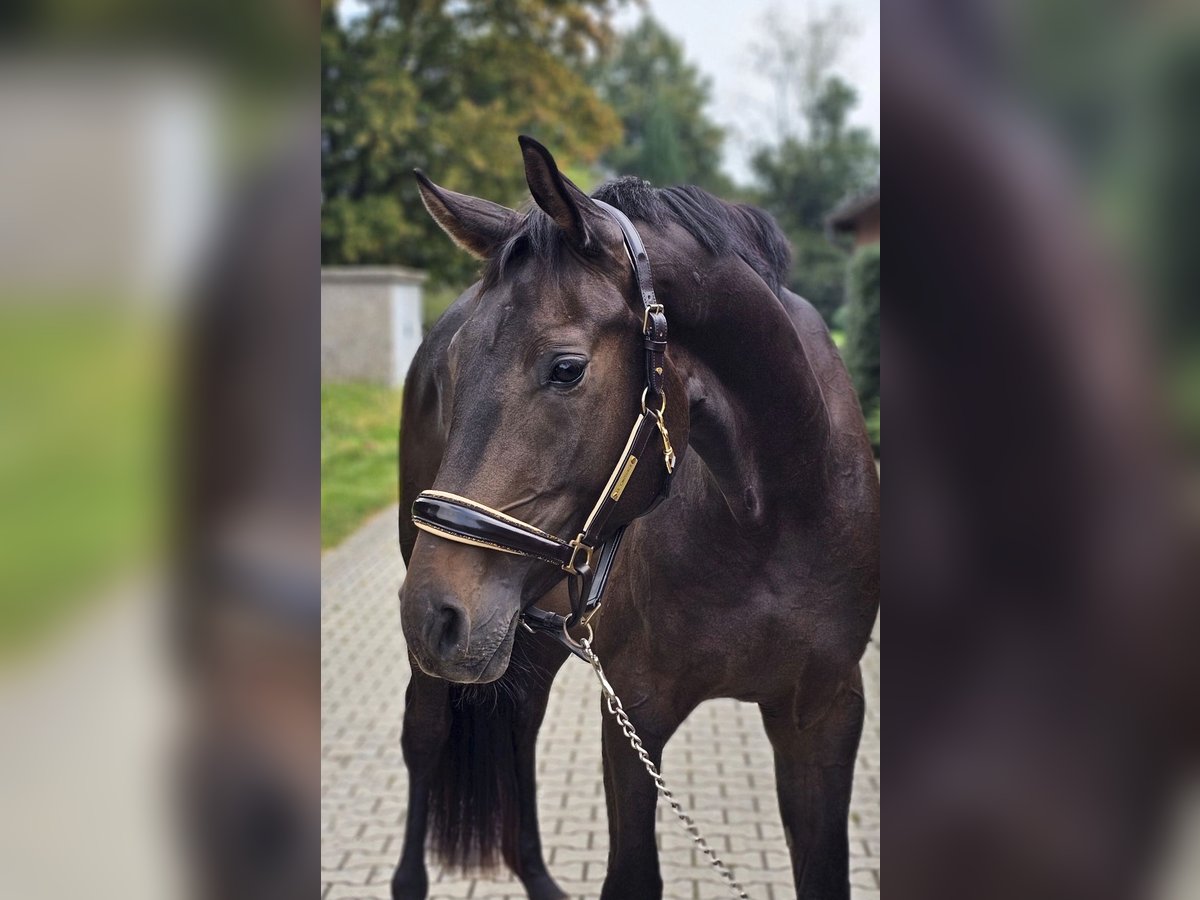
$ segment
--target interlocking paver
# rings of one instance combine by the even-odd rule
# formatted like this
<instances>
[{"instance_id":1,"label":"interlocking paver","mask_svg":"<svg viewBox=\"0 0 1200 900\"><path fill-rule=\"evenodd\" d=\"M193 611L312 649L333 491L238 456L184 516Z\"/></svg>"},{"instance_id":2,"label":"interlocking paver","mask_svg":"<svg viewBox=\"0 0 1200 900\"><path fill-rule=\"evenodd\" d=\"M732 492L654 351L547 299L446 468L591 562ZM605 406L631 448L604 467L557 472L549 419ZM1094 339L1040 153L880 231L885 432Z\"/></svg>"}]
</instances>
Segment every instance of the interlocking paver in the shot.
<instances>
[{"instance_id":1,"label":"interlocking paver","mask_svg":"<svg viewBox=\"0 0 1200 900\"><path fill-rule=\"evenodd\" d=\"M379 515L322 560L322 896L328 900L389 900L390 878L403 831L407 778L399 745L404 690L409 674L396 597L404 572L396 537L396 506ZM771 750L755 706L721 699L699 707L666 747L663 772L715 847L738 874L752 897L770 899L794 897L788 856L775 800ZM600 705L591 670L568 661L556 680L539 741L539 813L547 859L559 884L574 897L597 897L606 865L607 829L600 760ZM879 642L870 646L863 665L868 709L855 779L850 828L852 900L877 900L879 892ZM671 814L660 805L658 834L666 898L707 900L728 895ZM507 873L467 878L431 869L430 900L524 898L518 882Z\"/></svg>"}]
</instances>

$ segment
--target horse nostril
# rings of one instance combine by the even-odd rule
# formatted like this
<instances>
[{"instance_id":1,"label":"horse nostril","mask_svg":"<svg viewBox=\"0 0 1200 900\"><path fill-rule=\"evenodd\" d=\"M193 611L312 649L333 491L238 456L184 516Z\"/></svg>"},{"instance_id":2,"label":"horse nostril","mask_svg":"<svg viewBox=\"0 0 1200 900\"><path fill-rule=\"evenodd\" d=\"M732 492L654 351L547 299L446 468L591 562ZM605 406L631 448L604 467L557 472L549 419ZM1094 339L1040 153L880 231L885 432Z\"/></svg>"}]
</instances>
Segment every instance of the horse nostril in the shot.
<instances>
[{"instance_id":1,"label":"horse nostril","mask_svg":"<svg viewBox=\"0 0 1200 900\"><path fill-rule=\"evenodd\" d=\"M466 615L461 608L446 600L431 612L430 646L444 656L454 655L461 650L468 628Z\"/></svg>"}]
</instances>

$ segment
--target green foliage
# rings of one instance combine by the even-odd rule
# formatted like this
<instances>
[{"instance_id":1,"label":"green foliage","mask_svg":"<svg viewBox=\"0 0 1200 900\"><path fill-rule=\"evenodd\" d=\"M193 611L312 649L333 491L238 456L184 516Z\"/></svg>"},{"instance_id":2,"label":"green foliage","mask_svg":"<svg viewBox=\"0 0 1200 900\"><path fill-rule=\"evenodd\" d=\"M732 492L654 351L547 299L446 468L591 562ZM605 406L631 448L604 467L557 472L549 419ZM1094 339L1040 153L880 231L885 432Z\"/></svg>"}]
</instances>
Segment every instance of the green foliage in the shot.
<instances>
[{"instance_id":1,"label":"green foliage","mask_svg":"<svg viewBox=\"0 0 1200 900\"><path fill-rule=\"evenodd\" d=\"M1144 137L1148 150L1143 156L1144 174L1135 180L1141 207L1142 253L1154 296L1159 342L1164 351L1169 412L1182 445L1195 455L1200 455L1200 305L1196 301L1196 286L1200 281L1200 254L1196 253L1196 236L1200 223L1200 168L1195 164L1200 148L1200 117L1195 116L1195 101L1200 91L1200 30L1184 29L1164 40L1146 83L1147 128Z\"/></svg>"},{"instance_id":2,"label":"green foliage","mask_svg":"<svg viewBox=\"0 0 1200 900\"><path fill-rule=\"evenodd\" d=\"M878 177L879 148L866 129L847 127L847 116L858 100L853 89L835 76L826 79L814 102L807 107L810 118L805 138L787 137L777 146L762 148L752 157L751 164L761 188L756 201L774 215L791 240L794 256L790 287L813 303L830 324L843 299L844 254L830 243L825 231L825 218L843 198L862 189Z\"/></svg>"},{"instance_id":3,"label":"green foliage","mask_svg":"<svg viewBox=\"0 0 1200 900\"><path fill-rule=\"evenodd\" d=\"M877 459L881 456L880 413L880 403L877 397L875 401L864 413L867 432L872 448Z\"/></svg>"},{"instance_id":4,"label":"green foliage","mask_svg":"<svg viewBox=\"0 0 1200 900\"><path fill-rule=\"evenodd\" d=\"M857 391L864 413L869 415L874 410L877 420L880 395L880 251L878 245L861 247L851 259L847 274L846 334L843 355Z\"/></svg>"},{"instance_id":5,"label":"green foliage","mask_svg":"<svg viewBox=\"0 0 1200 900\"><path fill-rule=\"evenodd\" d=\"M1200 168L1195 164L1200 148L1200 118L1195 115L1195 98L1200 95L1200 30L1183 30L1163 44L1142 93L1146 99L1143 169L1135 180L1140 202L1139 232L1143 235L1142 254L1151 277L1150 285L1156 296L1161 342L1173 355L1188 357L1200 350L1200 305L1196 301L1196 286L1200 281L1200 254L1196 253L1196 236L1200 221Z\"/></svg>"},{"instance_id":6,"label":"green foliage","mask_svg":"<svg viewBox=\"0 0 1200 900\"><path fill-rule=\"evenodd\" d=\"M346 537L369 515L398 500L398 466L401 395L400 390L369 384L326 384L321 387L322 424L321 461L321 539L323 548L334 546Z\"/></svg>"},{"instance_id":7,"label":"green foliage","mask_svg":"<svg viewBox=\"0 0 1200 900\"><path fill-rule=\"evenodd\" d=\"M238 79L241 90L294 84L295 77L311 73L311 34L307 9L291 8L284 4L250 3L239 0L39 0L8 0L0 18L9 41L34 42L46 47L95 53L98 48L128 52L134 46L152 49L165 58L181 52L221 66L224 75Z\"/></svg>"},{"instance_id":8,"label":"green foliage","mask_svg":"<svg viewBox=\"0 0 1200 900\"><path fill-rule=\"evenodd\" d=\"M693 184L721 193L729 191L729 180L719 171L724 131L709 119L705 111L710 99L711 81L684 57L683 46L647 14L636 28L620 36L614 54L592 67L591 79L601 97L616 111L624 128L625 141L607 152L601 161L618 174L639 176L658 186Z\"/></svg>"},{"instance_id":9,"label":"green foliage","mask_svg":"<svg viewBox=\"0 0 1200 900\"><path fill-rule=\"evenodd\" d=\"M430 271L434 284L461 285L471 280L477 265L443 236L421 205L412 175L413 168L425 168L435 180L455 190L516 206L528 196L515 138L526 132L549 144L563 158L591 163L621 138L620 121L582 76L586 60L612 40L608 20L619 0L523 0L517 4L479 0L369 0L367 14L347 27L340 25L329 0L322 6L322 262L328 264L402 264Z\"/></svg>"}]
</instances>

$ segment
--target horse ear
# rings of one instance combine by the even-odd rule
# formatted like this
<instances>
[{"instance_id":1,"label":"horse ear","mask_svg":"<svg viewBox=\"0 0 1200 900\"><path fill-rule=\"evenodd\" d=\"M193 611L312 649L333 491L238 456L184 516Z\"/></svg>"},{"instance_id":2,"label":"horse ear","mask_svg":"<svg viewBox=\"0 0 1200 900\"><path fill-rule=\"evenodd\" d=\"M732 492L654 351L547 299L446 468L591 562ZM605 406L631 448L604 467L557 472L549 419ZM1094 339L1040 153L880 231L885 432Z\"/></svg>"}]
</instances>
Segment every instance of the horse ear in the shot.
<instances>
[{"instance_id":1,"label":"horse ear","mask_svg":"<svg viewBox=\"0 0 1200 900\"><path fill-rule=\"evenodd\" d=\"M418 168L414 172L422 200L430 215L455 243L476 257L483 259L490 257L512 231L519 217L516 212L493 202L443 189L435 184Z\"/></svg>"},{"instance_id":2,"label":"horse ear","mask_svg":"<svg viewBox=\"0 0 1200 900\"><path fill-rule=\"evenodd\" d=\"M527 181L531 193L537 205L553 219L570 237L577 246L583 248L591 243L593 233L588 221L598 214L598 210L587 195L560 172L552 155L543 145L529 136L521 135L518 139L522 150Z\"/></svg>"}]
</instances>

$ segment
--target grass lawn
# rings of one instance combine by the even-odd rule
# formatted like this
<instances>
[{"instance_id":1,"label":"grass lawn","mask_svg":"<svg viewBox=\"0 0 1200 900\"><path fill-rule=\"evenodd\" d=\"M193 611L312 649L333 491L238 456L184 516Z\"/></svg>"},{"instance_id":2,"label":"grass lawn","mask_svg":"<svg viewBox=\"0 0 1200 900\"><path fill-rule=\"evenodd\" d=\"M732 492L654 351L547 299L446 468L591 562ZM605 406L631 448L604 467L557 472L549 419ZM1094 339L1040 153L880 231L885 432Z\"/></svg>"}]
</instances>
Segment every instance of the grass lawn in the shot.
<instances>
[{"instance_id":1,"label":"grass lawn","mask_svg":"<svg viewBox=\"0 0 1200 900\"><path fill-rule=\"evenodd\" d=\"M0 310L0 403L4 424L0 429L0 661L28 651L90 605L111 581L150 558L164 529L163 500L167 335L156 324L97 303L90 305L18 304Z\"/></svg>"},{"instance_id":2,"label":"grass lawn","mask_svg":"<svg viewBox=\"0 0 1200 900\"><path fill-rule=\"evenodd\" d=\"M321 536L323 549L333 546L344 540L368 515L398 500L398 435L401 401L401 390L368 384L322 384L321 496Z\"/></svg>"}]
</instances>

